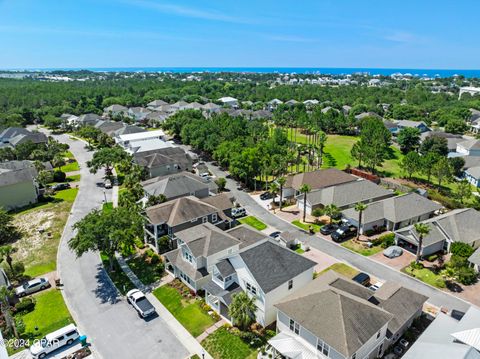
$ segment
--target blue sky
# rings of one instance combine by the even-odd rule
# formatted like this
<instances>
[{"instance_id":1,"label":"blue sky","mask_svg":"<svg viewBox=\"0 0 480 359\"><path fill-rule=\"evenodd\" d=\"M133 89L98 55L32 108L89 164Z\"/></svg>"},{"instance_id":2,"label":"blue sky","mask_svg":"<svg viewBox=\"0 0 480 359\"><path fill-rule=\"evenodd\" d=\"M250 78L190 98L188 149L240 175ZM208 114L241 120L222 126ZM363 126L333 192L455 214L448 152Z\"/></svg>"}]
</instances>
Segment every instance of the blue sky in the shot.
<instances>
[{"instance_id":1,"label":"blue sky","mask_svg":"<svg viewBox=\"0 0 480 359\"><path fill-rule=\"evenodd\" d=\"M153 66L178 67L196 66L247 67L351 67L478 69L480 56L478 17L480 2L476 0L299 0L295 1L251 0L211 0L207 1L155 0L0 0L0 68L99 67L130 67Z\"/></svg>"}]
</instances>

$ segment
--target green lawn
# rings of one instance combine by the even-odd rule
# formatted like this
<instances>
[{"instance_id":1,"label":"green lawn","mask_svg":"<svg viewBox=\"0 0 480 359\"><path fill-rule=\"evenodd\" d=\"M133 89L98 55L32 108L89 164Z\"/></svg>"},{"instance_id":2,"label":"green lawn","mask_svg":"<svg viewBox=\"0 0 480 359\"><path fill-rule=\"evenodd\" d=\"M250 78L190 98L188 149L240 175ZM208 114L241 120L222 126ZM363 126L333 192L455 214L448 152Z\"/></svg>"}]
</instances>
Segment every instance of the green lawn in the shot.
<instances>
[{"instance_id":1,"label":"green lawn","mask_svg":"<svg viewBox=\"0 0 480 359\"><path fill-rule=\"evenodd\" d=\"M71 203L73 203L75 199L78 192L78 188L69 188L71 189L62 190L55 193L54 198L58 199Z\"/></svg>"},{"instance_id":2,"label":"green lawn","mask_svg":"<svg viewBox=\"0 0 480 359\"><path fill-rule=\"evenodd\" d=\"M78 164L79 163L75 161L75 162L68 163L60 168L62 172L69 172L76 171L80 170L80 168Z\"/></svg>"},{"instance_id":3,"label":"green lawn","mask_svg":"<svg viewBox=\"0 0 480 359\"><path fill-rule=\"evenodd\" d=\"M340 274L345 276L346 277L351 278L358 274L358 270L357 270L346 264L339 262L341 263L336 263L327 268L323 270L320 274L324 273L330 270L333 270Z\"/></svg>"},{"instance_id":4,"label":"green lawn","mask_svg":"<svg viewBox=\"0 0 480 359\"><path fill-rule=\"evenodd\" d=\"M214 359L248 359L257 357L257 351L239 337L229 332L225 327L221 327L211 334L200 343Z\"/></svg>"},{"instance_id":5,"label":"green lawn","mask_svg":"<svg viewBox=\"0 0 480 359\"><path fill-rule=\"evenodd\" d=\"M308 232L310 228L310 226L313 228L314 232L319 232L322 225L317 224L313 223L306 223L299 220L295 220L291 222L291 223L296 226L303 230Z\"/></svg>"},{"instance_id":6,"label":"green lawn","mask_svg":"<svg viewBox=\"0 0 480 359\"><path fill-rule=\"evenodd\" d=\"M64 157L70 159L74 159L74 155L69 151L66 151L63 155Z\"/></svg>"},{"instance_id":7,"label":"green lawn","mask_svg":"<svg viewBox=\"0 0 480 359\"><path fill-rule=\"evenodd\" d=\"M111 202L106 202L108 203L104 203L102 208L103 212L106 212L107 213L112 211L113 209L113 203Z\"/></svg>"},{"instance_id":8,"label":"green lawn","mask_svg":"<svg viewBox=\"0 0 480 359\"><path fill-rule=\"evenodd\" d=\"M196 337L203 333L208 327L212 326L215 322L212 317L205 312L200 306L200 302L196 300L187 301L183 299L176 289L168 285L164 285L154 290L153 293L156 297L172 314L194 337Z\"/></svg>"},{"instance_id":9,"label":"green lawn","mask_svg":"<svg viewBox=\"0 0 480 359\"><path fill-rule=\"evenodd\" d=\"M81 175L79 174L75 175L74 175L66 177L66 182L76 182L80 181Z\"/></svg>"},{"instance_id":10,"label":"green lawn","mask_svg":"<svg viewBox=\"0 0 480 359\"><path fill-rule=\"evenodd\" d=\"M255 217L253 216L248 216L238 220L240 223L249 225L250 226L258 230L262 230L267 228L267 225Z\"/></svg>"},{"instance_id":11,"label":"green lawn","mask_svg":"<svg viewBox=\"0 0 480 359\"><path fill-rule=\"evenodd\" d=\"M127 261L130 268L135 274L143 284L148 285L156 282L161 279L163 273L163 266L161 263L156 265L149 263L141 256L136 256Z\"/></svg>"},{"instance_id":12,"label":"green lawn","mask_svg":"<svg viewBox=\"0 0 480 359\"><path fill-rule=\"evenodd\" d=\"M373 246L369 248L365 246L360 242L356 242L352 239L348 240L340 245L351 250L364 256L370 256L375 254L383 250L383 249L380 245L376 246Z\"/></svg>"},{"instance_id":13,"label":"green lawn","mask_svg":"<svg viewBox=\"0 0 480 359\"><path fill-rule=\"evenodd\" d=\"M101 253L100 256L105 269L109 276L112 281L118 290L124 295L130 290L135 288L135 287L128 277L123 271L118 263L117 259L114 259L113 267L113 271L109 271L109 259L105 254Z\"/></svg>"},{"instance_id":14,"label":"green lawn","mask_svg":"<svg viewBox=\"0 0 480 359\"><path fill-rule=\"evenodd\" d=\"M25 324L26 328L25 334L23 336L27 338L41 338L47 334L74 322L64 302L61 292L56 289L50 289L34 296L36 303L35 308L32 312L22 315L20 314L17 316L22 318ZM39 327L37 332L34 327Z\"/></svg>"},{"instance_id":15,"label":"green lawn","mask_svg":"<svg viewBox=\"0 0 480 359\"><path fill-rule=\"evenodd\" d=\"M431 270L427 268L418 269L414 269L408 266L402 270L411 276L416 278L426 283L438 288L445 288L445 282L441 275L436 274Z\"/></svg>"}]
</instances>

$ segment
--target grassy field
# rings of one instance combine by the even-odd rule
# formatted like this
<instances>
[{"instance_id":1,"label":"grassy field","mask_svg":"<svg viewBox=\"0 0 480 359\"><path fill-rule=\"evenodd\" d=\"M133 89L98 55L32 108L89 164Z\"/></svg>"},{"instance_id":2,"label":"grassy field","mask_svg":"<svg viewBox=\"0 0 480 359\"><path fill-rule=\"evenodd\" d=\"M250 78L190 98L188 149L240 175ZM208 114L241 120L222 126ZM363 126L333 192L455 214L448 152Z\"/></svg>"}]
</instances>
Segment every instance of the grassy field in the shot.
<instances>
[{"instance_id":1,"label":"grassy field","mask_svg":"<svg viewBox=\"0 0 480 359\"><path fill-rule=\"evenodd\" d=\"M52 202L48 202L27 210L19 212L14 216L14 222L23 233L23 237L12 245L19 250L14 255L14 260L22 261L25 266L25 275L35 277L56 270L56 259L59 242L72 205L78 190L77 188L60 191L56 193Z\"/></svg>"},{"instance_id":2,"label":"grassy field","mask_svg":"<svg viewBox=\"0 0 480 359\"><path fill-rule=\"evenodd\" d=\"M355 275L359 273L359 271L348 265L344 263L336 263L323 270L320 274L324 273L330 270L333 270L338 273L345 276L346 277L351 278L355 276Z\"/></svg>"},{"instance_id":3,"label":"grassy field","mask_svg":"<svg viewBox=\"0 0 480 359\"><path fill-rule=\"evenodd\" d=\"M211 334L201 342L201 345L212 355L214 359L252 359L257 357L257 351L237 336L229 332L225 327L221 327Z\"/></svg>"},{"instance_id":4,"label":"grassy field","mask_svg":"<svg viewBox=\"0 0 480 359\"><path fill-rule=\"evenodd\" d=\"M295 220L291 222L294 225L305 231L309 231L311 225L315 233L319 232L322 225L317 224L313 223L306 223L300 220Z\"/></svg>"},{"instance_id":5,"label":"grassy field","mask_svg":"<svg viewBox=\"0 0 480 359\"><path fill-rule=\"evenodd\" d=\"M79 174L75 175L74 175L66 177L66 182L76 182L80 181L81 175Z\"/></svg>"},{"instance_id":6,"label":"grassy field","mask_svg":"<svg viewBox=\"0 0 480 359\"><path fill-rule=\"evenodd\" d=\"M80 170L80 168L78 164L79 163L75 161L75 162L68 163L60 168L62 172L69 172L76 171Z\"/></svg>"},{"instance_id":7,"label":"grassy field","mask_svg":"<svg viewBox=\"0 0 480 359\"><path fill-rule=\"evenodd\" d=\"M253 216L248 216L238 220L240 223L249 225L250 226L258 230L262 230L267 228L267 225L255 217Z\"/></svg>"},{"instance_id":8,"label":"grassy field","mask_svg":"<svg viewBox=\"0 0 480 359\"><path fill-rule=\"evenodd\" d=\"M352 239L348 240L340 245L351 250L364 256L370 256L382 251L383 248L380 246L373 246L369 248L365 246L360 242L357 242Z\"/></svg>"},{"instance_id":9,"label":"grassy field","mask_svg":"<svg viewBox=\"0 0 480 359\"><path fill-rule=\"evenodd\" d=\"M74 322L64 302L61 292L55 289L50 289L34 296L36 301L35 309L30 313L17 315L17 317L23 318L26 328L25 334L23 336L31 339L44 337L47 334ZM34 329L38 326L38 330Z\"/></svg>"},{"instance_id":10,"label":"grassy field","mask_svg":"<svg viewBox=\"0 0 480 359\"><path fill-rule=\"evenodd\" d=\"M184 300L175 288L168 285L164 285L154 290L153 293L156 297L172 314L194 337L196 337L203 333L206 329L214 324L213 318L204 311L200 306L199 301L193 299L189 301Z\"/></svg>"}]
</instances>

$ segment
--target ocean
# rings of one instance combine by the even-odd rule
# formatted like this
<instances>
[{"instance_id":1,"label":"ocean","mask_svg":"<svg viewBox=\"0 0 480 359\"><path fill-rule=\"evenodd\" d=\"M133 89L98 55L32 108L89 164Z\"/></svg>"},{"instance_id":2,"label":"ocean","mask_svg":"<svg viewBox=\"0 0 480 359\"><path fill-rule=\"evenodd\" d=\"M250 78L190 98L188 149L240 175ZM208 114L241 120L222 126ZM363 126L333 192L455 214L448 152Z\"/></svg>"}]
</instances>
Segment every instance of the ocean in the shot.
<instances>
[{"instance_id":1,"label":"ocean","mask_svg":"<svg viewBox=\"0 0 480 359\"><path fill-rule=\"evenodd\" d=\"M55 71L62 70L66 71L83 70L88 70L98 72L145 72L149 73L160 72L187 73L204 72L210 72L215 73L220 72L253 73L310 74L343 75L362 73L372 75L381 75L388 76L394 74L408 74L420 77L437 77L444 78L461 75L467 78L480 78L480 70L466 69L419 69L397 68L337 68L293 67L117 67L109 68L49 68L29 69L20 69L25 71Z\"/></svg>"}]
</instances>

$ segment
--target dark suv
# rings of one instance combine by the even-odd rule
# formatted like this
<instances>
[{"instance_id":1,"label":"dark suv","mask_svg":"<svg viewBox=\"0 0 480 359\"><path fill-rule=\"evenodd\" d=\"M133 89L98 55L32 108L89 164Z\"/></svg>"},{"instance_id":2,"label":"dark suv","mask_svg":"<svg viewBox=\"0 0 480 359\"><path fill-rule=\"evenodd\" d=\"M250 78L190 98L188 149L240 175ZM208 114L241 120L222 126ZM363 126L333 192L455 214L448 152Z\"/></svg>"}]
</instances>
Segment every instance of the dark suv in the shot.
<instances>
[{"instance_id":1,"label":"dark suv","mask_svg":"<svg viewBox=\"0 0 480 359\"><path fill-rule=\"evenodd\" d=\"M332 233L331 236L332 240L336 242L340 242L356 235L357 231L356 227L349 225L343 224L345 225L340 226L337 230Z\"/></svg>"},{"instance_id":2,"label":"dark suv","mask_svg":"<svg viewBox=\"0 0 480 359\"><path fill-rule=\"evenodd\" d=\"M364 286L367 286L367 288L370 284L370 278L368 274L361 272L360 273L353 277L352 280Z\"/></svg>"}]
</instances>

